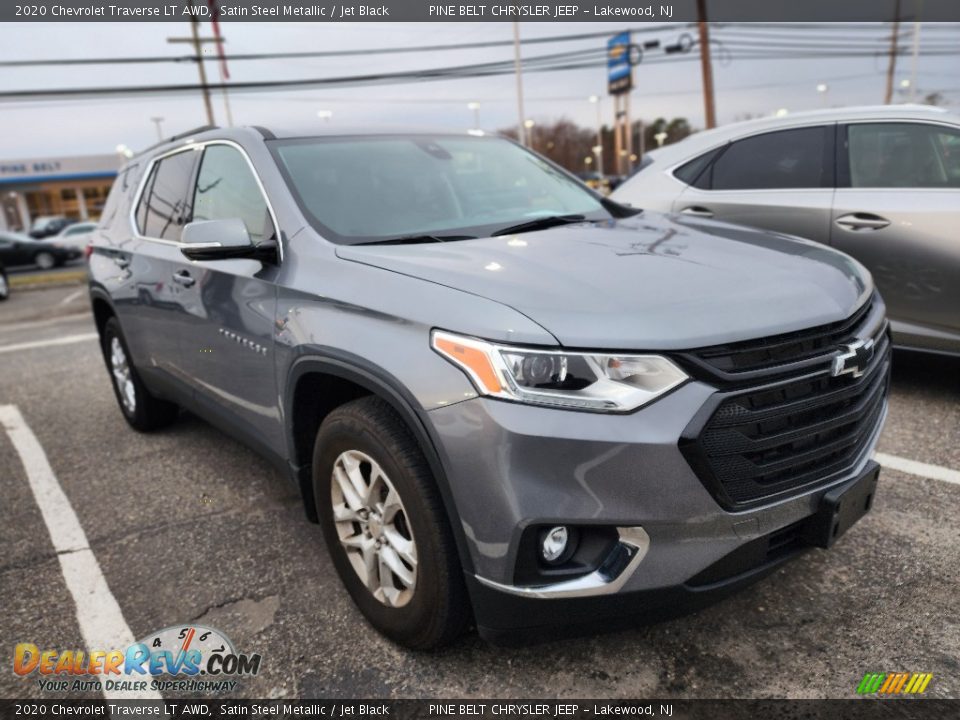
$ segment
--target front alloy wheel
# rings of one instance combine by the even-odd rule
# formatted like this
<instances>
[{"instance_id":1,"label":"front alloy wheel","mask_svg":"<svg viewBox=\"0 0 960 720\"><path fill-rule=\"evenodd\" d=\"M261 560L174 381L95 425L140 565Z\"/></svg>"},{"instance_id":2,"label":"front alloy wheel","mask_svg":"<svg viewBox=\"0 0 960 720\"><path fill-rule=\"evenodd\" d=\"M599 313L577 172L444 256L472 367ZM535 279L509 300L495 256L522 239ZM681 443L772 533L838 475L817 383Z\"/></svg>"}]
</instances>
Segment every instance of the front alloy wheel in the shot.
<instances>
[{"instance_id":1,"label":"front alloy wheel","mask_svg":"<svg viewBox=\"0 0 960 720\"><path fill-rule=\"evenodd\" d=\"M409 603L416 589L417 575L417 550L402 500L386 473L371 457L357 450L348 450L340 454L334 464L331 488L331 496L334 517L340 542L359 578L378 601L390 607L402 607Z\"/></svg>"},{"instance_id":2,"label":"front alloy wheel","mask_svg":"<svg viewBox=\"0 0 960 720\"><path fill-rule=\"evenodd\" d=\"M409 648L425 649L449 643L459 635L469 619L469 602L452 530L428 462L406 423L386 401L369 395L344 404L325 417L317 434L312 465L313 497L330 556L340 578L358 608L378 631Z\"/></svg>"}]
</instances>

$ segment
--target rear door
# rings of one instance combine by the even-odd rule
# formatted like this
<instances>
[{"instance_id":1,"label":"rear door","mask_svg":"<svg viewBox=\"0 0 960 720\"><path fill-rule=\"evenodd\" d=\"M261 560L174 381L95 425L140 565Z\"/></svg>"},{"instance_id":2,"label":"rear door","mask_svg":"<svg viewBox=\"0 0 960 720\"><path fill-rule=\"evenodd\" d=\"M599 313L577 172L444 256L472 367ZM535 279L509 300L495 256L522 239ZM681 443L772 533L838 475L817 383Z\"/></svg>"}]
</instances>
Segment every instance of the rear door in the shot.
<instances>
[{"instance_id":1,"label":"rear door","mask_svg":"<svg viewBox=\"0 0 960 720\"><path fill-rule=\"evenodd\" d=\"M278 265L247 259L193 262L180 255L174 271L189 286L184 290L186 319L181 335L181 363L195 390L195 398L213 421L219 420L254 443L264 444L270 449L284 451L274 374L274 350L273 339ZM242 218L254 244L278 237L275 219L253 165L239 145L219 140L205 145L191 192L192 221Z\"/></svg>"},{"instance_id":2,"label":"rear door","mask_svg":"<svg viewBox=\"0 0 960 720\"><path fill-rule=\"evenodd\" d=\"M960 136L960 128L935 123L870 121L841 127L839 175L831 222L831 244L855 257L870 269L884 298L900 344L960 353Z\"/></svg>"},{"instance_id":3,"label":"rear door","mask_svg":"<svg viewBox=\"0 0 960 720\"><path fill-rule=\"evenodd\" d=\"M673 212L721 220L796 235L825 243L829 241L829 218L833 189L833 151L835 124L794 128L762 133L733 141L714 156L712 160L682 192L674 202ZM673 174L683 173L684 168L678 168Z\"/></svg>"},{"instance_id":4,"label":"rear door","mask_svg":"<svg viewBox=\"0 0 960 720\"><path fill-rule=\"evenodd\" d=\"M119 243L108 253L115 272L109 280L110 290L128 345L140 372L150 376L147 382L182 385L184 373L179 361L178 335L184 323L185 288L175 275L177 262L183 257L178 247L182 228L189 213L188 192L198 153L190 148L159 157L149 167L134 209L134 232L130 242Z\"/></svg>"}]
</instances>

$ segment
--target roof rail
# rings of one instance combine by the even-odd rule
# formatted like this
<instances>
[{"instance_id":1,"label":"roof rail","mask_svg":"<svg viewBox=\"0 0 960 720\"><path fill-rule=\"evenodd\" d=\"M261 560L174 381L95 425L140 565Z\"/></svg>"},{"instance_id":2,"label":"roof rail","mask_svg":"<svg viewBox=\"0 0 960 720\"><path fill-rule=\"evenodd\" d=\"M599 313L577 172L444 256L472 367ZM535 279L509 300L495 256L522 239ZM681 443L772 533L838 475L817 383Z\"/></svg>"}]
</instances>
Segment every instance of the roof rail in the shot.
<instances>
[{"instance_id":1,"label":"roof rail","mask_svg":"<svg viewBox=\"0 0 960 720\"><path fill-rule=\"evenodd\" d=\"M212 130L220 129L219 126L209 124L190 129L164 139L140 151L137 155L143 154L168 143L189 137L193 135Z\"/></svg>"}]
</instances>

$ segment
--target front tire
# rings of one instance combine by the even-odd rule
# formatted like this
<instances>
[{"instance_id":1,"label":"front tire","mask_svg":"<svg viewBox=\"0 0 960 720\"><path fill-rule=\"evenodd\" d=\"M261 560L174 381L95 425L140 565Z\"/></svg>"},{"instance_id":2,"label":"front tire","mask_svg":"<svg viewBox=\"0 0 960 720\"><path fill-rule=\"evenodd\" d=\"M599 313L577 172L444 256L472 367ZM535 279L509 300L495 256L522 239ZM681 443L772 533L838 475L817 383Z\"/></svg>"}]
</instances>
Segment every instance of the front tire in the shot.
<instances>
[{"instance_id":1,"label":"front tire","mask_svg":"<svg viewBox=\"0 0 960 720\"><path fill-rule=\"evenodd\" d=\"M158 429L170 424L177 418L179 411L178 405L157 398L150 393L142 382L132 360L118 321L114 316L106 321L101 338L102 348L116 398L124 417L130 426L141 432L147 432Z\"/></svg>"},{"instance_id":2,"label":"front tire","mask_svg":"<svg viewBox=\"0 0 960 720\"><path fill-rule=\"evenodd\" d=\"M317 509L330 556L341 579L359 609L376 629L396 642L413 649L430 649L450 643L462 632L469 618L469 604L452 532L429 466L411 432L389 404L377 397L364 397L337 408L324 420L318 432L313 459L313 486Z\"/></svg>"},{"instance_id":3,"label":"front tire","mask_svg":"<svg viewBox=\"0 0 960 720\"><path fill-rule=\"evenodd\" d=\"M8 299L9 295L9 282L7 274L4 268L0 267L0 301L4 301Z\"/></svg>"}]
</instances>

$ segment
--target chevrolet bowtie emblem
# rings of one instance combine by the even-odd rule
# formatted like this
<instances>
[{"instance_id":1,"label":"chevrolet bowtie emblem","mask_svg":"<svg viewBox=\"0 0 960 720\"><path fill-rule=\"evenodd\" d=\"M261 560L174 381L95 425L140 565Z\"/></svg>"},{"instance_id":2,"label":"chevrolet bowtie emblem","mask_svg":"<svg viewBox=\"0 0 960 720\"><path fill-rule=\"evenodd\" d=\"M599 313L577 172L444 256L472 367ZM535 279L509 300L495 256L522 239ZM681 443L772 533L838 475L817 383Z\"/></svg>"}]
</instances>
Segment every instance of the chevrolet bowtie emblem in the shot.
<instances>
[{"instance_id":1,"label":"chevrolet bowtie emblem","mask_svg":"<svg viewBox=\"0 0 960 720\"><path fill-rule=\"evenodd\" d=\"M852 343L840 346L840 354L834 357L831 366L831 375L835 377L848 374L855 378L862 376L874 356L875 344L873 339L859 340Z\"/></svg>"}]
</instances>

